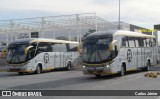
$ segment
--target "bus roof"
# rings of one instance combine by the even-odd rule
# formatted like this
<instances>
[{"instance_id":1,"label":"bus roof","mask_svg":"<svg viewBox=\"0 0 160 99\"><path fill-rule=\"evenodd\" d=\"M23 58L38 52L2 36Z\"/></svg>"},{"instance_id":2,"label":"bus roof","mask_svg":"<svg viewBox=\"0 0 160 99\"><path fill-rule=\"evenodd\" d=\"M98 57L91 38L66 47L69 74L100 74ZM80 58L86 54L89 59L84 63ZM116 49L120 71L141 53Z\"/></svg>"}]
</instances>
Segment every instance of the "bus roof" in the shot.
<instances>
[{"instance_id":1,"label":"bus roof","mask_svg":"<svg viewBox=\"0 0 160 99\"><path fill-rule=\"evenodd\" d=\"M127 31L121 30L116 31L113 35L116 36L118 35L125 36L138 37L152 38L155 38L155 36L151 35L149 35L137 32Z\"/></svg>"},{"instance_id":2,"label":"bus roof","mask_svg":"<svg viewBox=\"0 0 160 99\"><path fill-rule=\"evenodd\" d=\"M79 43L74 41L60 40L53 39L43 38L38 38L36 39L35 39L31 41L30 42L30 43L37 42L45 42L58 43L74 43L78 44Z\"/></svg>"},{"instance_id":3,"label":"bus roof","mask_svg":"<svg viewBox=\"0 0 160 99\"><path fill-rule=\"evenodd\" d=\"M113 30L109 30L111 31L98 31L90 34L85 37L86 40L86 38L89 39L87 38L98 37L102 37L111 36L117 31Z\"/></svg>"},{"instance_id":4,"label":"bus roof","mask_svg":"<svg viewBox=\"0 0 160 99\"><path fill-rule=\"evenodd\" d=\"M101 37L99 36L103 37L108 36L113 36L111 35L115 36L119 35L124 36L139 37L151 38L155 38L155 36L151 35L144 34L136 32L121 30L110 30L106 31L100 31L89 34L86 38L94 37L98 37L96 36Z\"/></svg>"},{"instance_id":5,"label":"bus roof","mask_svg":"<svg viewBox=\"0 0 160 99\"><path fill-rule=\"evenodd\" d=\"M29 38L25 39L20 39L13 42L10 44L21 43L29 43L40 42L44 42L57 43L71 43L80 44L77 42L73 41L59 40L54 39L42 38L32 38L28 39Z\"/></svg>"}]
</instances>

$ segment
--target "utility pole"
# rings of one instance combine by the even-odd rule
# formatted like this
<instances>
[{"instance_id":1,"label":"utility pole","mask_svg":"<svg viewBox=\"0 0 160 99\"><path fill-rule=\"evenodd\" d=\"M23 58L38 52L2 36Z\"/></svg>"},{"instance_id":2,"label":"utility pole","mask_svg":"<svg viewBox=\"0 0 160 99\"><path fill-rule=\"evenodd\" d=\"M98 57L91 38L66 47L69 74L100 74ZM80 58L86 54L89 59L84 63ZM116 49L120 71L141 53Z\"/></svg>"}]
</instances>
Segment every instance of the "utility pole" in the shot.
<instances>
[{"instance_id":1,"label":"utility pole","mask_svg":"<svg viewBox=\"0 0 160 99\"><path fill-rule=\"evenodd\" d=\"M118 27L119 31L121 29L120 22L120 0L119 1L119 15L118 19L119 19Z\"/></svg>"}]
</instances>

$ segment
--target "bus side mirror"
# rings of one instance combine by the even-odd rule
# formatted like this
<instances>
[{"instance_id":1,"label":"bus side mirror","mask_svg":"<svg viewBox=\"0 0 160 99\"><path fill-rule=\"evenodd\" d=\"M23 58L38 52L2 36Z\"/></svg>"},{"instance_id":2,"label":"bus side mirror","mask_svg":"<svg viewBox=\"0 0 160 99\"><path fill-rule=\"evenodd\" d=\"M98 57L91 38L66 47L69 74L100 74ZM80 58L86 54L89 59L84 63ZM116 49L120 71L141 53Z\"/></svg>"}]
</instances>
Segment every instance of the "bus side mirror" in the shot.
<instances>
[{"instance_id":1,"label":"bus side mirror","mask_svg":"<svg viewBox=\"0 0 160 99\"><path fill-rule=\"evenodd\" d=\"M113 46L117 40L113 40L113 41L109 43L109 50L112 51L113 50Z\"/></svg>"},{"instance_id":2,"label":"bus side mirror","mask_svg":"<svg viewBox=\"0 0 160 99\"><path fill-rule=\"evenodd\" d=\"M26 48L25 49L25 54L27 57L28 50L32 48L34 46L30 46Z\"/></svg>"},{"instance_id":3,"label":"bus side mirror","mask_svg":"<svg viewBox=\"0 0 160 99\"><path fill-rule=\"evenodd\" d=\"M6 57L6 48L3 48L2 51L1 57L2 55L2 57Z\"/></svg>"},{"instance_id":4,"label":"bus side mirror","mask_svg":"<svg viewBox=\"0 0 160 99\"><path fill-rule=\"evenodd\" d=\"M115 50L114 50L116 57L118 55L118 51L117 46L116 44L114 47Z\"/></svg>"},{"instance_id":5,"label":"bus side mirror","mask_svg":"<svg viewBox=\"0 0 160 99\"><path fill-rule=\"evenodd\" d=\"M109 50L112 51L113 50L113 46L112 42L110 43L109 44Z\"/></svg>"}]
</instances>

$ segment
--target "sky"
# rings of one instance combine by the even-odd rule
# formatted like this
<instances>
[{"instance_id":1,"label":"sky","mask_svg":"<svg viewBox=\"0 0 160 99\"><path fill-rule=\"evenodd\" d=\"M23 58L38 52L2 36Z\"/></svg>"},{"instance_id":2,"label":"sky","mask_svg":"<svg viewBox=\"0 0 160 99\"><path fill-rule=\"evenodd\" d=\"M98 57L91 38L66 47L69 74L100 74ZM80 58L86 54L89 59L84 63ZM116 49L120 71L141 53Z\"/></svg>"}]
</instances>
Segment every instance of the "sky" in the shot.
<instances>
[{"instance_id":1,"label":"sky","mask_svg":"<svg viewBox=\"0 0 160 99\"><path fill-rule=\"evenodd\" d=\"M96 15L105 19L111 22L114 21L118 21L118 8L119 0L0 0L0 20L6 20L24 18L38 17L49 16L63 15L83 13L96 13ZM160 0L120 0L121 2L121 21L152 29L154 24L160 24Z\"/></svg>"}]
</instances>

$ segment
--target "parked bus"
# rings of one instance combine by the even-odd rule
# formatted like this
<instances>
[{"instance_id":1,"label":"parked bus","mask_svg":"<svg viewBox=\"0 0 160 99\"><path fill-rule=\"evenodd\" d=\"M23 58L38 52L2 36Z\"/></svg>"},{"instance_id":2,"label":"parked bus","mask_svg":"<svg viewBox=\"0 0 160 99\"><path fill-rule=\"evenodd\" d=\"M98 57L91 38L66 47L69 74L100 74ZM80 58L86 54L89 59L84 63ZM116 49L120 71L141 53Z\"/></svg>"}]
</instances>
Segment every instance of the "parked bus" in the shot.
<instances>
[{"instance_id":1,"label":"parked bus","mask_svg":"<svg viewBox=\"0 0 160 99\"><path fill-rule=\"evenodd\" d=\"M7 61L7 71L10 72L17 72L20 74L34 72L38 74L42 72L42 71L51 70L58 68L67 68L68 70L71 69L71 68L75 62L79 54L77 48L79 44L78 42L68 41L60 40L48 39L39 38L35 39L30 39L18 40L13 42L8 46Z\"/></svg>"},{"instance_id":2,"label":"parked bus","mask_svg":"<svg viewBox=\"0 0 160 99\"><path fill-rule=\"evenodd\" d=\"M99 77L104 74L114 74L118 73L122 76L128 71L140 69L146 70L150 70L150 66L156 64L157 60L156 55L157 50L155 37L151 35L147 35L145 34L127 31L117 30L111 30L109 31L101 31L93 33L87 36L86 37L83 44L82 56L83 68L83 73L85 74L89 74L94 75L97 77Z\"/></svg>"}]
</instances>

